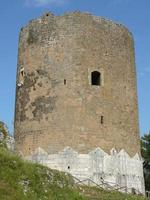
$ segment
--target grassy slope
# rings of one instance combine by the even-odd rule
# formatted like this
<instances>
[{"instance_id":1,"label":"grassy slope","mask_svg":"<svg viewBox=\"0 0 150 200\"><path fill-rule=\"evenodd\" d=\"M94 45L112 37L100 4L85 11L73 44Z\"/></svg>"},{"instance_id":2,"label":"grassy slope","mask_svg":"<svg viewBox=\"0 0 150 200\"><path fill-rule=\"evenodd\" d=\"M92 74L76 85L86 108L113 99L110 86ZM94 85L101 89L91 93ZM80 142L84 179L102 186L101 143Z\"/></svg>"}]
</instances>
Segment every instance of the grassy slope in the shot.
<instances>
[{"instance_id":1,"label":"grassy slope","mask_svg":"<svg viewBox=\"0 0 150 200\"><path fill-rule=\"evenodd\" d=\"M64 173L53 170L47 168L37 164L33 164L25 162L15 155L12 154L3 148L4 149L0 149L0 200L28 200L26 199L34 200L38 200L65 199L72 200L79 199L83 199L76 190L73 189L73 179L69 176L65 176Z\"/></svg>"},{"instance_id":2,"label":"grassy slope","mask_svg":"<svg viewBox=\"0 0 150 200\"><path fill-rule=\"evenodd\" d=\"M0 148L0 200L47 200L97 200L140 200L145 199L141 197L131 196L117 192L110 192L99 189L92 187L81 186L79 187L75 185L71 176L61 172L47 168L37 164L32 164L24 161L4 148Z\"/></svg>"}]
</instances>

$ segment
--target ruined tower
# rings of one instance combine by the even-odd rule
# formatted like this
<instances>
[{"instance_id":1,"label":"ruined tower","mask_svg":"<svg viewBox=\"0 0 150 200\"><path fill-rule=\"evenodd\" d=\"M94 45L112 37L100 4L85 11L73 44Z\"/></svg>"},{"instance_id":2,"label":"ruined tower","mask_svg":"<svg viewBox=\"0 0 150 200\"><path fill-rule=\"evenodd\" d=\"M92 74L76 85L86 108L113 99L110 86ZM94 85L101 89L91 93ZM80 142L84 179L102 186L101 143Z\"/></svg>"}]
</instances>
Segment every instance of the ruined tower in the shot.
<instances>
[{"instance_id":1,"label":"ruined tower","mask_svg":"<svg viewBox=\"0 0 150 200\"><path fill-rule=\"evenodd\" d=\"M136 90L136 78L133 39L131 33L123 26L106 19L93 16L87 13L74 12L60 16L55 16L51 13L47 13L37 19L30 21L28 25L22 28L20 33L17 75L16 104L15 117L15 131L16 147L25 157L39 161L53 168L68 171L79 178L89 177L94 181L99 182L101 177L107 180L115 180L115 183L131 188L133 187L142 192L144 191L143 186L143 181L142 162L140 156L140 146L138 122L137 97ZM130 178L136 177L137 186ZM131 167L125 166L125 159ZM132 171L138 165L138 170ZM108 165L111 165L110 170Z\"/></svg>"}]
</instances>

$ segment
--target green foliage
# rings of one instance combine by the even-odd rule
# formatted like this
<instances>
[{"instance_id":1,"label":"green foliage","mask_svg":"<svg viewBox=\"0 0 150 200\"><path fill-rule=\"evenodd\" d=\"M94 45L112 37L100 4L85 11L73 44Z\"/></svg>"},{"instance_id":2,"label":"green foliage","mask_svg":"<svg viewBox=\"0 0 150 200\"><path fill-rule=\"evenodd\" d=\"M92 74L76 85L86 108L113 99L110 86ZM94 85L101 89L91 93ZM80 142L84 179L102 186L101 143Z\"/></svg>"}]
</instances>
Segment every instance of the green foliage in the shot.
<instances>
[{"instance_id":1,"label":"green foliage","mask_svg":"<svg viewBox=\"0 0 150 200\"><path fill-rule=\"evenodd\" d=\"M141 139L142 147L142 155L144 159L148 162L150 162L150 131L149 133L144 135Z\"/></svg>"},{"instance_id":2,"label":"green foliage","mask_svg":"<svg viewBox=\"0 0 150 200\"><path fill-rule=\"evenodd\" d=\"M0 141L0 147L4 147L7 148L6 142L6 138L9 133L8 129L4 122L0 121L0 134L1 134L0 138L1 136Z\"/></svg>"},{"instance_id":3,"label":"green foliage","mask_svg":"<svg viewBox=\"0 0 150 200\"><path fill-rule=\"evenodd\" d=\"M93 187L84 186L80 187L80 190L84 192L82 192L88 199L93 200L146 200L146 198L140 196L132 195L131 195L124 193L114 191L110 191L102 189L101 189L94 187Z\"/></svg>"},{"instance_id":4,"label":"green foliage","mask_svg":"<svg viewBox=\"0 0 150 200\"><path fill-rule=\"evenodd\" d=\"M32 164L26 161L21 160L18 156L11 153L5 148L0 148L0 199L15 200L26 200L30 199L35 200L52 200L50 199L59 200L82 200L86 199L82 197L77 190L73 188L74 182L70 175L66 175L62 172L59 172L55 170L50 170L49 168L36 164Z\"/></svg>"},{"instance_id":5,"label":"green foliage","mask_svg":"<svg viewBox=\"0 0 150 200\"><path fill-rule=\"evenodd\" d=\"M145 161L144 164L144 170L145 182L145 186L146 190L149 190L150 192L150 131L149 133L144 135L141 139L141 147L142 145L141 152L143 157Z\"/></svg>"},{"instance_id":6,"label":"green foliage","mask_svg":"<svg viewBox=\"0 0 150 200\"><path fill-rule=\"evenodd\" d=\"M13 153L9 152L7 149L0 147L0 199L5 200L95 200L136 200L140 200L145 199L143 197L133 196L116 192L107 191L93 187L83 186L76 186L71 176L63 172L59 172L56 170L52 170L46 167L42 166L38 164L34 164L23 160L18 156Z\"/></svg>"},{"instance_id":7,"label":"green foliage","mask_svg":"<svg viewBox=\"0 0 150 200\"><path fill-rule=\"evenodd\" d=\"M3 148L7 148L6 141L4 140L0 140L0 147Z\"/></svg>"},{"instance_id":8,"label":"green foliage","mask_svg":"<svg viewBox=\"0 0 150 200\"><path fill-rule=\"evenodd\" d=\"M3 133L4 137L5 138L6 138L9 132L8 133L8 129L4 122L0 121L0 132Z\"/></svg>"}]
</instances>

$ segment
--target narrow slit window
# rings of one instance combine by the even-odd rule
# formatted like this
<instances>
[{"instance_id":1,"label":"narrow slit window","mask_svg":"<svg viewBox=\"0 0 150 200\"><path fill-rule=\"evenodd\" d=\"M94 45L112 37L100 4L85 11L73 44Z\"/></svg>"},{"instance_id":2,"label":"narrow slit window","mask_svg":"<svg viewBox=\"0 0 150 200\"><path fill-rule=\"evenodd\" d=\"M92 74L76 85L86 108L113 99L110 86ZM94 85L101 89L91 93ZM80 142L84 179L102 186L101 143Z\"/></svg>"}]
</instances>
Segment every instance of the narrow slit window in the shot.
<instances>
[{"instance_id":1,"label":"narrow slit window","mask_svg":"<svg viewBox=\"0 0 150 200\"><path fill-rule=\"evenodd\" d=\"M100 121L102 125L104 122L104 116L101 116Z\"/></svg>"},{"instance_id":2,"label":"narrow slit window","mask_svg":"<svg viewBox=\"0 0 150 200\"><path fill-rule=\"evenodd\" d=\"M101 73L97 71L93 71L91 74L91 85L99 85L100 87L101 83Z\"/></svg>"},{"instance_id":3,"label":"narrow slit window","mask_svg":"<svg viewBox=\"0 0 150 200\"><path fill-rule=\"evenodd\" d=\"M64 79L64 85L66 85L66 79Z\"/></svg>"}]
</instances>

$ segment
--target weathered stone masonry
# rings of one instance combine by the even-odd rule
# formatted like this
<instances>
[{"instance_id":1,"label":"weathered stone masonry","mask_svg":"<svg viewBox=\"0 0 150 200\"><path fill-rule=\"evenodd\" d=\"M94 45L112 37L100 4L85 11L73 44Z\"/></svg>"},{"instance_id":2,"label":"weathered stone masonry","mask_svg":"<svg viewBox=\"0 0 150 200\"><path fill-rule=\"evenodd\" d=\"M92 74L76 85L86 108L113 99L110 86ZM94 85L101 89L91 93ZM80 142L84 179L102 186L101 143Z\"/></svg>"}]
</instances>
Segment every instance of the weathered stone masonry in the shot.
<instances>
[{"instance_id":1,"label":"weathered stone masonry","mask_svg":"<svg viewBox=\"0 0 150 200\"><path fill-rule=\"evenodd\" d=\"M136 90L136 77L134 55L134 47L132 35L124 26L102 18L93 16L86 13L75 12L59 16L55 16L49 12L40 18L30 21L28 25L22 28L20 33L17 76L15 124L15 130L16 148L25 156L33 155L37 148L41 148L50 155L55 155L62 151L67 147L70 147L80 154L88 155L92 151L97 148L101 148L108 154L113 147L118 152L123 149L132 157L136 154L140 154L140 146L138 122L137 97ZM140 171L139 175L142 179L143 176Z\"/></svg>"}]
</instances>

